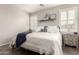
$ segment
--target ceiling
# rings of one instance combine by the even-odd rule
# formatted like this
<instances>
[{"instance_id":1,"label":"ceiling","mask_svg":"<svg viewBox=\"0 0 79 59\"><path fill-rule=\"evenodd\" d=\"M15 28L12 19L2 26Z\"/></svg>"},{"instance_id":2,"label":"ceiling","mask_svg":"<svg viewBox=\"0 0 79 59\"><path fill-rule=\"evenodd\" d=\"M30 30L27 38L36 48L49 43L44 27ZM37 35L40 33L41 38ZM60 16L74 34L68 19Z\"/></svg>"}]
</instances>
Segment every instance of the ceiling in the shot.
<instances>
[{"instance_id":1,"label":"ceiling","mask_svg":"<svg viewBox=\"0 0 79 59\"><path fill-rule=\"evenodd\" d=\"M31 13L44 9L51 7L55 7L61 5L59 4L18 4L17 6L21 9L29 13Z\"/></svg>"}]
</instances>

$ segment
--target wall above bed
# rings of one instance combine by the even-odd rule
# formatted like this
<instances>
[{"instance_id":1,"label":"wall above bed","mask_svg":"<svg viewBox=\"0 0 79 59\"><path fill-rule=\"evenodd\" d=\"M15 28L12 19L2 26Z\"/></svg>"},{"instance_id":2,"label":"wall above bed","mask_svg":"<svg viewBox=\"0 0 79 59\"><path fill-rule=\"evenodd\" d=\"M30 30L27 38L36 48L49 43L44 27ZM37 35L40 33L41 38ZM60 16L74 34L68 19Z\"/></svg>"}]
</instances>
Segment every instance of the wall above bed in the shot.
<instances>
[{"instance_id":1,"label":"wall above bed","mask_svg":"<svg viewBox=\"0 0 79 59\"><path fill-rule=\"evenodd\" d=\"M59 13L58 8L56 11L54 8L50 8L48 9L42 10L38 12L30 14L32 15L30 16L35 16L36 14L37 18L37 26L41 26L48 25L49 26L58 25L59 22L58 17L58 11ZM44 18L46 14L53 14L51 15L55 14L56 18L55 21L45 21L41 22L43 21L39 22L40 20L44 20L42 19ZM32 19L31 21L33 21Z\"/></svg>"},{"instance_id":2,"label":"wall above bed","mask_svg":"<svg viewBox=\"0 0 79 59\"><path fill-rule=\"evenodd\" d=\"M54 25L57 21L56 17L57 15L53 13L52 14L48 13L43 14L42 16L40 15L38 15L38 21L37 21L39 26L45 25L43 26L48 25ZM40 16L41 16L41 17L40 18Z\"/></svg>"},{"instance_id":3,"label":"wall above bed","mask_svg":"<svg viewBox=\"0 0 79 59\"><path fill-rule=\"evenodd\" d=\"M60 25L59 22L60 22L59 17L60 16L59 13L60 9L70 8L71 7L78 6L79 8L79 5L75 4L63 4L65 5L61 5L53 8L47 8L49 9L42 10L38 12L32 13L31 16L36 15L37 17L36 23L37 22L35 26L34 27L38 26L42 26L46 25L51 26L56 25ZM55 22L49 21L39 23L38 21L43 18L43 16L46 14L56 14L56 21ZM33 20L31 18L31 22L33 25L34 23L32 23L32 22ZM79 25L78 23L77 25ZM77 29L79 29L78 27ZM77 16L77 18L78 18L78 17Z\"/></svg>"}]
</instances>

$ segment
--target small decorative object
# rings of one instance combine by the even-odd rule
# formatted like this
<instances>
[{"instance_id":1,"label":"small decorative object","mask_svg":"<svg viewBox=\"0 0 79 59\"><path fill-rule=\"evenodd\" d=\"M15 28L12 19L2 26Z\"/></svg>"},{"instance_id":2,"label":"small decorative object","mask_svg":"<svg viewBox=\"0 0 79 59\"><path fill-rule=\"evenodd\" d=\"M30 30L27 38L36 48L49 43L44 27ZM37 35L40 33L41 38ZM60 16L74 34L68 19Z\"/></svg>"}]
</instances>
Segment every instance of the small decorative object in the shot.
<instances>
[{"instance_id":1,"label":"small decorative object","mask_svg":"<svg viewBox=\"0 0 79 59\"><path fill-rule=\"evenodd\" d=\"M49 26L44 26L44 32L47 32L47 27Z\"/></svg>"},{"instance_id":2,"label":"small decorative object","mask_svg":"<svg viewBox=\"0 0 79 59\"><path fill-rule=\"evenodd\" d=\"M74 32L74 34L79 34L76 32Z\"/></svg>"}]
</instances>

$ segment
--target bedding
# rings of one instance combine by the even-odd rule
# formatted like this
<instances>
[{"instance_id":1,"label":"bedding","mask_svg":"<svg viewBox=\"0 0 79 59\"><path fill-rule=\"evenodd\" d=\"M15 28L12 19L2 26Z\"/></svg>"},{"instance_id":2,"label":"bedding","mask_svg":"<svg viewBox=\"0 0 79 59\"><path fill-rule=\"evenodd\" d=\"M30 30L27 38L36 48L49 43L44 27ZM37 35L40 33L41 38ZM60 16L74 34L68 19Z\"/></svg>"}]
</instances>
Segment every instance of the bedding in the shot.
<instances>
[{"instance_id":1,"label":"bedding","mask_svg":"<svg viewBox=\"0 0 79 59\"><path fill-rule=\"evenodd\" d=\"M20 45L26 41L26 36L31 32L21 32L23 33L18 33L16 39L16 47L20 47Z\"/></svg>"},{"instance_id":2,"label":"bedding","mask_svg":"<svg viewBox=\"0 0 79 59\"><path fill-rule=\"evenodd\" d=\"M64 54L62 52L62 38L60 33L59 32L55 33L41 32L35 32L31 33L26 36L27 40L28 41L26 41L20 46L26 49L33 50L31 51L39 52L41 54L47 54L48 55L49 54L60 55Z\"/></svg>"},{"instance_id":3,"label":"bedding","mask_svg":"<svg viewBox=\"0 0 79 59\"><path fill-rule=\"evenodd\" d=\"M62 55L63 54L62 49L62 37L61 33L60 33L58 28L56 27L58 26L48 26L47 28L47 32L40 32L40 29L43 29L43 27L38 27L38 29L36 29L36 32L28 33L30 34L25 35L25 38L28 40L24 40L26 41L22 43L20 47L22 47L26 49L33 50L31 51L39 52L41 54L45 54L49 55L47 54L56 55ZM16 35L15 38L11 41L13 41L11 44L15 44L16 38ZM21 39L23 40L22 37ZM15 39L15 40L14 40L14 39Z\"/></svg>"},{"instance_id":4,"label":"bedding","mask_svg":"<svg viewBox=\"0 0 79 59\"><path fill-rule=\"evenodd\" d=\"M44 30L44 26L39 26L35 28L34 31L35 32L40 32L43 28Z\"/></svg>"},{"instance_id":5,"label":"bedding","mask_svg":"<svg viewBox=\"0 0 79 59\"><path fill-rule=\"evenodd\" d=\"M59 28L56 26L48 26L47 28L47 32L52 33L58 33L59 32Z\"/></svg>"}]
</instances>

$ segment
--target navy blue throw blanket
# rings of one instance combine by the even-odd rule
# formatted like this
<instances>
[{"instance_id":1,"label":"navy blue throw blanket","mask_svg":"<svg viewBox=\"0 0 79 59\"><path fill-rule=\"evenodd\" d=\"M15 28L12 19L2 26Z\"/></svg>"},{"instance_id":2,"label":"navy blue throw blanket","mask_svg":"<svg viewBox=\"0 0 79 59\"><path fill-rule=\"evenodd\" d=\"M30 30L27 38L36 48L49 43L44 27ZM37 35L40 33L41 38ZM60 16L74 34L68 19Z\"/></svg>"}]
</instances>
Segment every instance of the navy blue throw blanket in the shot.
<instances>
[{"instance_id":1,"label":"navy blue throw blanket","mask_svg":"<svg viewBox=\"0 0 79 59\"><path fill-rule=\"evenodd\" d=\"M27 34L31 33L29 32L21 32L23 33L19 33L17 36L16 41L16 47L20 47L20 45L26 41L26 38Z\"/></svg>"}]
</instances>

